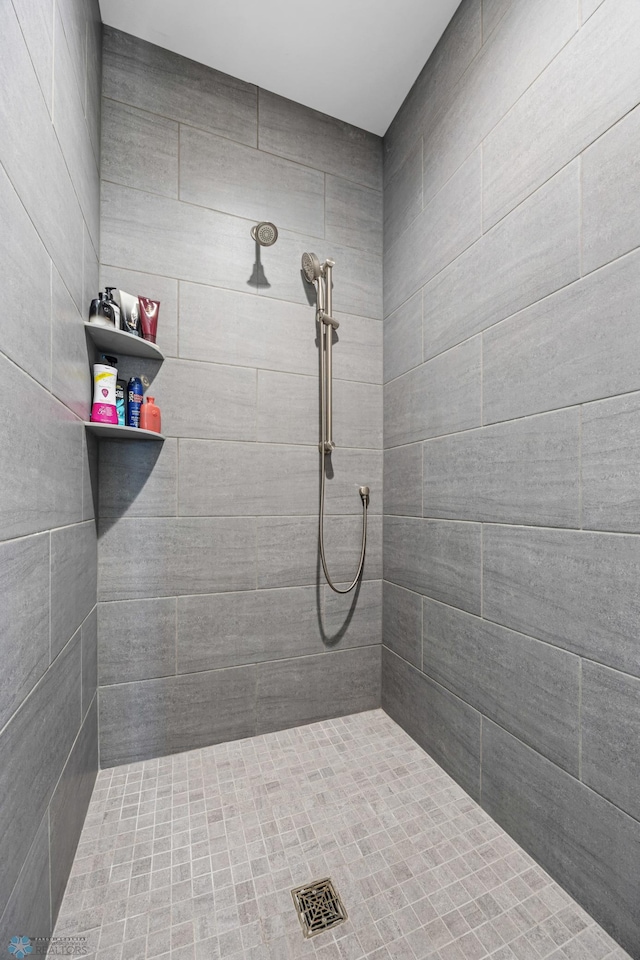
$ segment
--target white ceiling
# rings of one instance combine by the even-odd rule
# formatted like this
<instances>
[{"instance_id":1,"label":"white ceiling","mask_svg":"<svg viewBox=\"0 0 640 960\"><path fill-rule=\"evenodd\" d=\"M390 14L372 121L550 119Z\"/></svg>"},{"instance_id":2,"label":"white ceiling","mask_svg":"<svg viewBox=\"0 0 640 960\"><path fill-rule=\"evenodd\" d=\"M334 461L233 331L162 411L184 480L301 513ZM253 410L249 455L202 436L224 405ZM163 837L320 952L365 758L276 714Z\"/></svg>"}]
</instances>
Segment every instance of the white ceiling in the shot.
<instances>
[{"instance_id":1,"label":"white ceiling","mask_svg":"<svg viewBox=\"0 0 640 960\"><path fill-rule=\"evenodd\" d=\"M107 24L276 93L380 135L383 135L459 4L460 0L326 0L313 3L290 0L100 0L102 18Z\"/></svg>"}]
</instances>

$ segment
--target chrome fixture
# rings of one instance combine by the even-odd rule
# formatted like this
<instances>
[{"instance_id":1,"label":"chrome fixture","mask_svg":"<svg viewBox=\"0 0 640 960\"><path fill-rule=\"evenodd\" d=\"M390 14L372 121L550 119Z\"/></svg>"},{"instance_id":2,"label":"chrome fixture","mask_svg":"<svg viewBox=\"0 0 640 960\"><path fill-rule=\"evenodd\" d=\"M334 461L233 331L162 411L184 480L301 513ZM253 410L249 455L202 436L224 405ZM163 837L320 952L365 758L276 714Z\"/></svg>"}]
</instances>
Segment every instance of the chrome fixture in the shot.
<instances>
[{"instance_id":1,"label":"chrome fixture","mask_svg":"<svg viewBox=\"0 0 640 960\"><path fill-rule=\"evenodd\" d=\"M251 228L251 235L254 240L262 246L270 246L274 244L278 237L278 231L276 226L270 222L261 222Z\"/></svg>"},{"instance_id":2,"label":"chrome fixture","mask_svg":"<svg viewBox=\"0 0 640 960\"><path fill-rule=\"evenodd\" d=\"M305 252L302 256L301 268L305 279L316 287L316 319L319 326L319 339L321 362L321 440L319 446L321 457L321 476L319 522L319 538L321 562L326 579L330 587L337 593L345 594L350 592L356 585L362 573L366 550L367 524L367 513L370 496L369 486L360 486L359 491L362 503L362 536L360 557L356 574L349 586L344 589L337 588L331 578L327 566L324 543L325 488L326 480L325 459L335 448L332 433L332 341L333 331L338 329L339 323L332 315L332 272L335 262L328 258L323 264L315 254Z\"/></svg>"}]
</instances>

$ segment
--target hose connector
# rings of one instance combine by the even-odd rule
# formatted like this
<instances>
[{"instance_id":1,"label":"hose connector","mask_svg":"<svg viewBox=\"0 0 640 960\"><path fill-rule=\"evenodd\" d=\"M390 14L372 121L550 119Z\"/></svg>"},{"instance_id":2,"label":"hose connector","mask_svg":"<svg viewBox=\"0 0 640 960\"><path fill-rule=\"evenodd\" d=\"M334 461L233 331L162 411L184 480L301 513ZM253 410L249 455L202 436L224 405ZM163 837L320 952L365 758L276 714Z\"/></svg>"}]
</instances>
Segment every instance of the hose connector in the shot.
<instances>
[{"instance_id":1,"label":"hose connector","mask_svg":"<svg viewBox=\"0 0 640 960\"><path fill-rule=\"evenodd\" d=\"M358 490L364 505L368 506L370 497L370 488L367 486L361 486Z\"/></svg>"}]
</instances>

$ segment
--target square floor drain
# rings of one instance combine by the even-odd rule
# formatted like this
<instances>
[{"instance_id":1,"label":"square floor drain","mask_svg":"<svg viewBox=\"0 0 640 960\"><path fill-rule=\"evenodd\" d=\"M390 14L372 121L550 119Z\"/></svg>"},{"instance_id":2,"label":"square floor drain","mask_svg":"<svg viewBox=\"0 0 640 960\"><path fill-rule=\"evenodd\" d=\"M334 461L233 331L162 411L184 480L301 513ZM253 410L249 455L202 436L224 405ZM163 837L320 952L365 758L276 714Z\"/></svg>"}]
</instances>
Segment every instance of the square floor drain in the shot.
<instances>
[{"instance_id":1,"label":"square floor drain","mask_svg":"<svg viewBox=\"0 0 640 960\"><path fill-rule=\"evenodd\" d=\"M347 914L343 904L330 878L324 878L291 891L305 938L310 938L347 920Z\"/></svg>"}]
</instances>

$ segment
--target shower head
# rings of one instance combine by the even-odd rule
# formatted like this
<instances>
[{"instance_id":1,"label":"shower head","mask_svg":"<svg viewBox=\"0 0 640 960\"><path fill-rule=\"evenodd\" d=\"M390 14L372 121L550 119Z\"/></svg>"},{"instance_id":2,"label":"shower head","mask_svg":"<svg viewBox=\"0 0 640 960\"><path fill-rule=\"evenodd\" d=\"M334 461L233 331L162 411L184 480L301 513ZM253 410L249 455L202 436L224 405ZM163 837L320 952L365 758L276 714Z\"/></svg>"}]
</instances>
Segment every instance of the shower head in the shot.
<instances>
[{"instance_id":1,"label":"shower head","mask_svg":"<svg viewBox=\"0 0 640 960\"><path fill-rule=\"evenodd\" d=\"M275 225L270 222L261 222L251 228L251 235L254 240L262 246L270 246L274 244L278 237L278 231Z\"/></svg>"},{"instance_id":2,"label":"shower head","mask_svg":"<svg viewBox=\"0 0 640 960\"><path fill-rule=\"evenodd\" d=\"M306 252L302 254L301 267L305 277L309 283L314 283L319 279L322 274L322 269L319 258L313 253L308 253Z\"/></svg>"}]
</instances>

